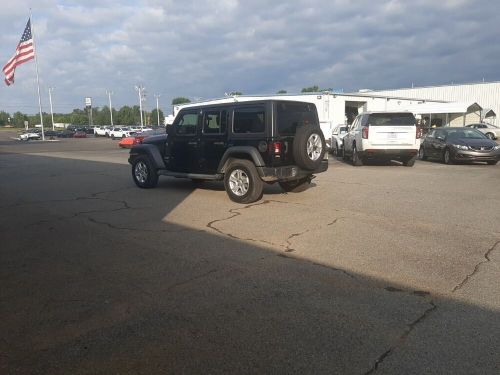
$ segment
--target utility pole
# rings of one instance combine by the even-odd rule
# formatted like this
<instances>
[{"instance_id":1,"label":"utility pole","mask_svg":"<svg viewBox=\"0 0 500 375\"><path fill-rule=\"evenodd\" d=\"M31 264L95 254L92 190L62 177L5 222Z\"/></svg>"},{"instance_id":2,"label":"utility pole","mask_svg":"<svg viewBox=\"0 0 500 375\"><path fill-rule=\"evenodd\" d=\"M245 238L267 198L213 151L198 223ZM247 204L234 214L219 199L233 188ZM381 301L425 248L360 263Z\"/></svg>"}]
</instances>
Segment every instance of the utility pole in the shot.
<instances>
[{"instance_id":1,"label":"utility pole","mask_svg":"<svg viewBox=\"0 0 500 375\"><path fill-rule=\"evenodd\" d=\"M111 96L113 93L112 91L108 90L106 90L107 95L108 93L109 103L110 117L111 127L115 126L113 124L112 108L111 97Z\"/></svg>"},{"instance_id":2,"label":"utility pole","mask_svg":"<svg viewBox=\"0 0 500 375\"><path fill-rule=\"evenodd\" d=\"M140 114L141 126L141 130L144 126L143 113L142 106L142 102L144 99L144 92L145 88L141 85L137 86L136 84L135 89L138 93L140 109Z\"/></svg>"},{"instance_id":3,"label":"utility pole","mask_svg":"<svg viewBox=\"0 0 500 375\"><path fill-rule=\"evenodd\" d=\"M159 109L159 97L162 95L158 94L153 95L155 96L156 100L157 116L157 121L158 127L160 126L160 122Z\"/></svg>"},{"instance_id":4,"label":"utility pole","mask_svg":"<svg viewBox=\"0 0 500 375\"><path fill-rule=\"evenodd\" d=\"M54 88L55 87L49 87L48 90L49 96L50 108L51 114L52 126L53 130L55 130L54 119L53 113L52 96L51 94Z\"/></svg>"}]
</instances>

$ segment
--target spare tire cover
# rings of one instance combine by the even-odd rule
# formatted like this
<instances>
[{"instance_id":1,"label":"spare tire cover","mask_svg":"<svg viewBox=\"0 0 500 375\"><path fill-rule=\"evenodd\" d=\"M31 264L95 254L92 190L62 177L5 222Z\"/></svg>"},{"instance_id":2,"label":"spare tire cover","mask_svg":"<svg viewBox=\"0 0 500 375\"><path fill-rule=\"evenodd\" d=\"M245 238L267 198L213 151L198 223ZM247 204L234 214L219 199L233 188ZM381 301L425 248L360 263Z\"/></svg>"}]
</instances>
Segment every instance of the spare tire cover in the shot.
<instances>
[{"instance_id":1,"label":"spare tire cover","mask_svg":"<svg viewBox=\"0 0 500 375\"><path fill-rule=\"evenodd\" d=\"M326 145L323 133L319 126L302 125L297 127L295 138L293 142L293 154L296 164L300 167L309 170L314 170L319 167L326 151Z\"/></svg>"}]
</instances>

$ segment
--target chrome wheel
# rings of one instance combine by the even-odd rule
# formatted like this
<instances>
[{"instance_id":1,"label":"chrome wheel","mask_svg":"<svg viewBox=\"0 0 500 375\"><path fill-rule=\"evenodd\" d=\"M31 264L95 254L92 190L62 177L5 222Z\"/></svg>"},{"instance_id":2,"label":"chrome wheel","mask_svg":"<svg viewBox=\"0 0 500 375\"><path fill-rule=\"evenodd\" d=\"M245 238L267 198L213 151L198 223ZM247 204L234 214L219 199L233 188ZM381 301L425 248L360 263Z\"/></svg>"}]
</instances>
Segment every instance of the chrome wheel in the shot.
<instances>
[{"instance_id":1,"label":"chrome wheel","mask_svg":"<svg viewBox=\"0 0 500 375\"><path fill-rule=\"evenodd\" d=\"M229 179L229 185L231 192L237 196L243 196L249 191L250 181L248 175L242 169L236 169L231 172Z\"/></svg>"},{"instance_id":2,"label":"chrome wheel","mask_svg":"<svg viewBox=\"0 0 500 375\"><path fill-rule=\"evenodd\" d=\"M323 147L321 138L319 134L314 133L312 134L311 134L307 141L307 153L309 158L314 161L318 160L321 156Z\"/></svg>"},{"instance_id":3,"label":"chrome wheel","mask_svg":"<svg viewBox=\"0 0 500 375\"><path fill-rule=\"evenodd\" d=\"M143 161L139 161L135 166L134 173L136 178L139 183L145 184L148 178L148 170L146 165Z\"/></svg>"}]
</instances>

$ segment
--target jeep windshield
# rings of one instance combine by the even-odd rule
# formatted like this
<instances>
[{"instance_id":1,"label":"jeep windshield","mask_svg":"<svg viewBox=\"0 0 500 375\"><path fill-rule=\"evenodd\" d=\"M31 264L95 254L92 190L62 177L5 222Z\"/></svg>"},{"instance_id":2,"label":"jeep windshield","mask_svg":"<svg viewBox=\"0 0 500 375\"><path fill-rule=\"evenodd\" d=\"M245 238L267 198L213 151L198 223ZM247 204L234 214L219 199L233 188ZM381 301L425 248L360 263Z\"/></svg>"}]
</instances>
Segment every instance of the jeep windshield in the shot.
<instances>
[{"instance_id":1,"label":"jeep windshield","mask_svg":"<svg viewBox=\"0 0 500 375\"><path fill-rule=\"evenodd\" d=\"M305 124L315 125L319 125L314 104L309 103L289 102L277 102L277 127L279 135L295 135L297 126Z\"/></svg>"},{"instance_id":2,"label":"jeep windshield","mask_svg":"<svg viewBox=\"0 0 500 375\"><path fill-rule=\"evenodd\" d=\"M416 121L414 115L411 113L373 113L375 114L370 114L368 122L369 126L395 126L393 125L402 126L416 126Z\"/></svg>"}]
</instances>

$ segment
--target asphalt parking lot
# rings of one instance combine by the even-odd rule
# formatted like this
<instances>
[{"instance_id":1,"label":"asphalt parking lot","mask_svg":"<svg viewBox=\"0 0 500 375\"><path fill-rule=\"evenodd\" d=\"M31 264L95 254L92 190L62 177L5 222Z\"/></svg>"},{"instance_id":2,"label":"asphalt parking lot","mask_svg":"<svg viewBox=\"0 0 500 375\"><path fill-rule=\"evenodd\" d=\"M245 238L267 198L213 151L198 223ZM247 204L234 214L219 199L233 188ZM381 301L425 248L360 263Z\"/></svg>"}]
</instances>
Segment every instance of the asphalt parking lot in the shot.
<instances>
[{"instance_id":1,"label":"asphalt parking lot","mask_svg":"<svg viewBox=\"0 0 500 375\"><path fill-rule=\"evenodd\" d=\"M312 187L301 194L285 194L276 186L266 186L262 202L241 206L229 201L221 183L208 182L196 188L189 180L161 178L157 189L139 190L132 182L126 151L107 138L65 139L58 142L21 142L10 139L11 133L0 132L1 281L0 298L0 373L13 374L246 374L500 374L500 165L449 165L418 161L412 169L397 164L354 167L332 157L328 172L317 176Z\"/></svg>"}]
</instances>

